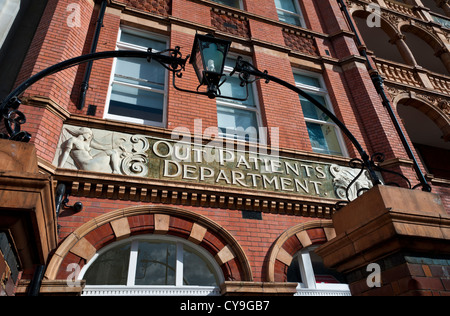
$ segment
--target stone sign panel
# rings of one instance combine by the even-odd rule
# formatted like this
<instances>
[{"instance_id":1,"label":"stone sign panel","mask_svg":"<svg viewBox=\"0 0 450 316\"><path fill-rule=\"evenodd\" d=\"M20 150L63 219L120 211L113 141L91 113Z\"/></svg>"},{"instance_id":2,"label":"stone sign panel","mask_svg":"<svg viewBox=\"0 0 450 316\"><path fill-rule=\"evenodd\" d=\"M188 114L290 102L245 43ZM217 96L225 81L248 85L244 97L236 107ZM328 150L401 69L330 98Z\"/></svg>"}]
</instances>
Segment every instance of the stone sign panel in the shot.
<instances>
[{"instance_id":1,"label":"stone sign panel","mask_svg":"<svg viewBox=\"0 0 450 316\"><path fill-rule=\"evenodd\" d=\"M135 135L66 125L60 139L54 164L61 168L119 174L156 179L200 184L218 187L231 187L249 190L277 192L336 199L346 199L346 189L360 170L333 164L288 158L266 153L254 152L223 147L223 142L204 144L157 138L141 135ZM357 191L372 186L367 174L363 173L349 190L350 199L356 198Z\"/></svg>"}]
</instances>

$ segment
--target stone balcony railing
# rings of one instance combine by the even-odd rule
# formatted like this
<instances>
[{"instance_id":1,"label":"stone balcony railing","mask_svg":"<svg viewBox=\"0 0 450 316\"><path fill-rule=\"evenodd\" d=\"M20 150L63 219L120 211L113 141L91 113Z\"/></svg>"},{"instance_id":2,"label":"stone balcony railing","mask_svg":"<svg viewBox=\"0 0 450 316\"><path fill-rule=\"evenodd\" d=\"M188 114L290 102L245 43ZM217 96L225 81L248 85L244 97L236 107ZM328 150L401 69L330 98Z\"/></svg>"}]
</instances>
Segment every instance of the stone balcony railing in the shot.
<instances>
[{"instance_id":1,"label":"stone balcony railing","mask_svg":"<svg viewBox=\"0 0 450 316\"><path fill-rule=\"evenodd\" d=\"M398 64L390 61L379 59L377 57L376 64L377 68L381 75L388 81L414 87L420 88L424 87L415 71L414 72L414 67Z\"/></svg>"},{"instance_id":2,"label":"stone balcony railing","mask_svg":"<svg viewBox=\"0 0 450 316\"><path fill-rule=\"evenodd\" d=\"M418 18L422 18L421 17L415 9L414 6L406 4L401 2L390 0L384 0L384 4L385 3L387 8L394 11L407 15Z\"/></svg>"},{"instance_id":3,"label":"stone balcony railing","mask_svg":"<svg viewBox=\"0 0 450 316\"><path fill-rule=\"evenodd\" d=\"M375 62L378 70L385 79L388 82L419 89L440 94L450 95L450 77L443 75L431 72L422 68L415 67L402 64L377 58L376 58Z\"/></svg>"},{"instance_id":4,"label":"stone balcony railing","mask_svg":"<svg viewBox=\"0 0 450 316\"><path fill-rule=\"evenodd\" d=\"M428 25L430 23L435 26L440 25L443 29L444 32L450 30L450 19L445 16L432 12L428 9L424 7L407 4L399 1L391 0L347 0L351 3L361 6L365 8L369 4L377 4L381 6L382 11L386 12L386 17L389 19L394 19L396 18L390 14L397 14L405 19L412 19L417 21L415 22L423 23Z\"/></svg>"},{"instance_id":5,"label":"stone balcony railing","mask_svg":"<svg viewBox=\"0 0 450 316\"><path fill-rule=\"evenodd\" d=\"M433 74L429 74L428 76L433 86L434 90L449 95L450 93L450 78L438 75Z\"/></svg>"}]
</instances>

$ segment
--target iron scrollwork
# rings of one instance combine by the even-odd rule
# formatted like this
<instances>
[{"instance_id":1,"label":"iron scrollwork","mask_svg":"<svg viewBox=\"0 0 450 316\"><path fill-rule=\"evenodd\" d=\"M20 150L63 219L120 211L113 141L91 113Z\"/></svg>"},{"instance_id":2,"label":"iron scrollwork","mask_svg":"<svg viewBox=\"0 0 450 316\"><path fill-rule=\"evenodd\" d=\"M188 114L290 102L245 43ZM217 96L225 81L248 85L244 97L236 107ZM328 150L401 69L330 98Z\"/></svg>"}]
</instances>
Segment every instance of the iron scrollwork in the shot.
<instances>
[{"instance_id":1,"label":"iron scrollwork","mask_svg":"<svg viewBox=\"0 0 450 316\"><path fill-rule=\"evenodd\" d=\"M149 62L153 60L157 61L167 69L175 74L180 75L181 72L185 70L185 66L189 56L183 59L179 47L161 52L152 52L152 48L147 51L112 51L93 53L73 58L59 63L49 67L34 75L16 88L0 103L0 113L4 122L5 127L5 131L0 134L0 138L23 142L29 142L31 139L31 134L21 130L21 125L26 124L26 118L23 112L17 110L21 104L19 97L23 92L39 80L69 68L88 62L95 60L126 57L131 58L146 58Z\"/></svg>"},{"instance_id":2,"label":"iron scrollwork","mask_svg":"<svg viewBox=\"0 0 450 316\"><path fill-rule=\"evenodd\" d=\"M380 167L380 164L385 161L385 155L381 153L376 153L371 156L369 156L355 137L341 121L324 105L319 102L303 90L276 77L269 75L267 71L263 72L257 69L251 64L238 57L235 68L231 74L232 75L237 71L241 80L241 86L245 86L259 79L265 79L265 83L275 82L297 93L305 98L326 115L338 126L343 133L352 143L360 155L360 158L354 158L349 163L349 167L355 170L360 170L351 176L348 170L346 175L336 178L335 186L337 196L344 200L337 203L336 208L339 209L376 185L391 185L400 186L395 182L383 183L379 177L380 172L384 172L396 175L402 178L411 190L424 185L420 183L412 188L410 181L403 175L397 172ZM340 172L339 167L337 164L331 172L336 174ZM371 181L361 180L362 174L366 175L365 179L369 179ZM429 190L425 186L423 190Z\"/></svg>"},{"instance_id":3,"label":"iron scrollwork","mask_svg":"<svg viewBox=\"0 0 450 316\"><path fill-rule=\"evenodd\" d=\"M333 112L328 109L328 107L320 103L313 97L301 89L285 81L273 76L269 75L267 71L261 71L251 64L245 61L240 56L236 63L236 65L231 75L237 72L241 81L241 86L247 85L255 81L255 80L264 79L266 84L273 82L277 83L295 92L306 99L331 119L340 129L354 145L361 157L359 160L368 172L373 185L382 184L377 174L373 169L373 164L371 161L369 156L355 137L345 125L345 124L336 117Z\"/></svg>"},{"instance_id":4,"label":"iron scrollwork","mask_svg":"<svg viewBox=\"0 0 450 316\"><path fill-rule=\"evenodd\" d=\"M0 138L26 142L30 141L31 135L25 131L21 131L21 127L26 121L24 113L18 110L21 103L19 96L34 83L48 76L77 65L94 60L125 57L134 58L147 58L148 62L155 60L168 70L173 73L173 84L175 88L182 91L216 97L227 98L226 96L221 96L220 91L212 94L207 92L190 91L179 88L175 85L175 78L181 78L187 61L190 56L182 58L179 47L161 52L155 53L150 49L146 51L115 51L94 53L73 58L50 67L33 76L10 93L0 105L0 112L5 124L6 133L0 133ZM393 173L402 177L411 189L411 185L407 178L400 174L383 168L378 165L384 160L384 155L379 153L369 156L358 141L346 126L329 109L303 90L279 78L269 75L267 71L262 72L248 62L239 57L235 67L230 76L237 72L241 81L241 86L246 87L248 96L248 85L257 80L264 79L266 83L275 82L297 93L309 101L331 119L356 148L361 158L351 159L350 166L361 169L345 190L345 194L348 201L352 186L356 183L363 173L367 172L373 186L383 184L376 171ZM415 162L415 168L421 182L417 187L421 185L426 192L431 190ZM369 188L365 186L356 189L356 197ZM146 172L138 168L133 172ZM341 184L340 193L344 192ZM242 100L233 98L227 97L234 100ZM218 87L225 82L223 80Z\"/></svg>"},{"instance_id":5,"label":"iron scrollwork","mask_svg":"<svg viewBox=\"0 0 450 316\"><path fill-rule=\"evenodd\" d=\"M348 176L343 179L341 178L335 182L336 193L338 197L343 199L343 201L339 201L336 205L337 210L345 206L350 202L361 195L372 187L366 183L361 183L360 180L366 169L364 162L358 158L354 158L349 163L349 167L359 171L350 182ZM421 182L414 186L413 187L409 179L402 174L398 172L384 168L379 165L386 161L384 153L376 153L371 156L370 161L371 168L376 172L381 173L388 173L396 176L402 179L406 185L408 189L416 189L422 186ZM399 183L392 181L387 182L382 182L383 185L395 186L400 187ZM331 173L335 176L339 173L339 165L330 169Z\"/></svg>"},{"instance_id":6,"label":"iron scrollwork","mask_svg":"<svg viewBox=\"0 0 450 316\"><path fill-rule=\"evenodd\" d=\"M23 112L19 111L18 109L22 102L16 97L10 99L3 109L1 114L4 121L5 128L7 133L0 133L0 139L8 139L28 143L31 139L31 135L25 131L21 131L21 126L26 123L26 118Z\"/></svg>"}]
</instances>

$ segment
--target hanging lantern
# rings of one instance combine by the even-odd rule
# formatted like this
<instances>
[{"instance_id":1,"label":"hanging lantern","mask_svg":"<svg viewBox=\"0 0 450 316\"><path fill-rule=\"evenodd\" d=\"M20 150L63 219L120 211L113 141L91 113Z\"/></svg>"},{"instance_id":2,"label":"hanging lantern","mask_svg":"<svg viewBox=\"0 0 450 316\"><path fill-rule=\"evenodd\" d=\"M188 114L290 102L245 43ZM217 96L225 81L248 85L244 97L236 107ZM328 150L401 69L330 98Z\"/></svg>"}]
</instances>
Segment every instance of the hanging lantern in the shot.
<instances>
[{"instance_id":1,"label":"hanging lantern","mask_svg":"<svg viewBox=\"0 0 450 316\"><path fill-rule=\"evenodd\" d=\"M193 66L196 72L200 85L207 85L207 94L210 98L214 98L217 96L218 90L223 73L226 58L231 45L231 41L224 40L215 38L213 35L201 35L197 34L195 38L192 52L190 62Z\"/></svg>"}]
</instances>

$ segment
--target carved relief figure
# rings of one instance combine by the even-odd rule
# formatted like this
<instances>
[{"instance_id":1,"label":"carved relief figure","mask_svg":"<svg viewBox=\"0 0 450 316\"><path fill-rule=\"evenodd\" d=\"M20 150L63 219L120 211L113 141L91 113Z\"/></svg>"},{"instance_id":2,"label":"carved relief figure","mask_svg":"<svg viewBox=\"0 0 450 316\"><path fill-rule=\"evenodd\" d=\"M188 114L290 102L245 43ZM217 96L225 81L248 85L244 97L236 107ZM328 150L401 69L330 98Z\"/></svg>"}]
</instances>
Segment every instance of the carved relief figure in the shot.
<instances>
[{"instance_id":1,"label":"carved relief figure","mask_svg":"<svg viewBox=\"0 0 450 316\"><path fill-rule=\"evenodd\" d=\"M120 173L119 154L117 150L108 148L110 146L103 145L94 140L92 130L88 128L81 128L74 131L67 129L65 130L74 136L67 140L62 146L63 153L60 158L59 167L64 167L69 156L72 158L77 168L82 170L91 171L106 172L105 167L110 167L113 173L118 174ZM92 148L100 150L100 152L94 155L92 153Z\"/></svg>"},{"instance_id":2,"label":"carved relief figure","mask_svg":"<svg viewBox=\"0 0 450 316\"><path fill-rule=\"evenodd\" d=\"M144 136L134 135L133 136L122 133L93 129L83 127L65 126L60 140L59 149L59 155L56 156L54 163L61 168L74 169L107 173L132 175L139 176L145 176L148 172L148 157L146 152L149 148L148 140Z\"/></svg>"},{"instance_id":3,"label":"carved relief figure","mask_svg":"<svg viewBox=\"0 0 450 316\"><path fill-rule=\"evenodd\" d=\"M333 177L333 183L337 197L342 199L351 201L355 199L360 195L373 186L367 171L365 169L358 178L358 175L362 170L336 165L330 165L330 172ZM353 180L356 181L349 187Z\"/></svg>"}]
</instances>

